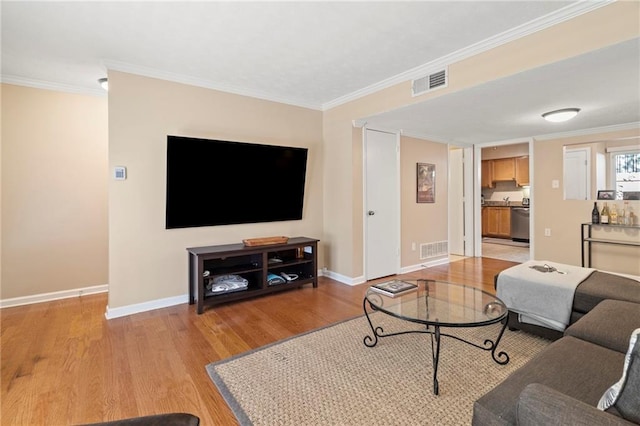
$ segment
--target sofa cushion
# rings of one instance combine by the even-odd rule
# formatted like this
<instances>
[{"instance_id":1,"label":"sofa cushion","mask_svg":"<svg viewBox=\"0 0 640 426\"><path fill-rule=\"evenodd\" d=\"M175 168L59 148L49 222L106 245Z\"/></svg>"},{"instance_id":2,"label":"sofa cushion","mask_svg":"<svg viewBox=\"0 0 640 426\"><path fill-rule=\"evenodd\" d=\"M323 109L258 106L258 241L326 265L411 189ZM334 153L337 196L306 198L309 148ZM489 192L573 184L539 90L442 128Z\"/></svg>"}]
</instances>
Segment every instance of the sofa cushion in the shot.
<instances>
[{"instance_id":1,"label":"sofa cushion","mask_svg":"<svg viewBox=\"0 0 640 426\"><path fill-rule=\"evenodd\" d=\"M537 426L541 425L550 426L583 425L618 426L632 425L632 423L586 404L538 383L534 383L526 386L519 397L517 407L517 426Z\"/></svg>"},{"instance_id":2,"label":"sofa cushion","mask_svg":"<svg viewBox=\"0 0 640 426\"><path fill-rule=\"evenodd\" d=\"M585 313L590 311L603 300L608 299L628 301L640 303L640 281L614 274L607 273L599 271L595 271L577 287L574 297L573 306L573 310L578 312Z\"/></svg>"},{"instance_id":3,"label":"sofa cushion","mask_svg":"<svg viewBox=\"0 0 640 426\"><path fill-rule=\"evenodd\" d=\"M612 406L616 408L623 418L640 423L640 327L632 333L626 355L621 379L608 389L601 398L598 404L598 408L604 410Z\"/></svg>"},{"instance_id":4,"label":"sofa cushion","mask_svg":"<svg viewBox=\"0 0 640 426\"><path fill-rule=\"evenodd\" d=\"M640 328L640 304L617 300L604 300L575 323L565 330L565 335L576 337L617 351L622 353L626 353L628 349L630 335L636 328Z\"/></svg>"},{"instance_id":5,"label":"sofa cushion","mask_svg":"<svg viewBox=\"0 0 640 426\"><path fill-rule=\"evenodd\" d=\"M566 336L551 344L522 367L514 372L500 384L477 400L474 405L473 425L502 424L516 424L516 403L521 392L529 383L540 383L594 407L607 388L618 380L623 367L625 355L620 353L571 336Z\"/></svg>"}]
</instances>

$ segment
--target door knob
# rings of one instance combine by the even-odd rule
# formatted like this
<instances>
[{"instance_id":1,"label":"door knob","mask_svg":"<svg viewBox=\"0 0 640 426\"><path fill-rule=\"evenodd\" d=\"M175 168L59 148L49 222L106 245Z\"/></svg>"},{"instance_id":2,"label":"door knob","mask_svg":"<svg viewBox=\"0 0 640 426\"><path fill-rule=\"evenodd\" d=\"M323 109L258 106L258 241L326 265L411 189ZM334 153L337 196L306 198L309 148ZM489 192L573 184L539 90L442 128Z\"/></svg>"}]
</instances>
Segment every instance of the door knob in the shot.
<instances>
[{"instance_id":1,"label":"door knob","mask_svg":"<svg viewBox=\"0 0 640 426\"><path fill-rule=\"evenodd\" d=\"M373 210L369 210L368 213L369 216L371 216L375 215L375 212Z\"/></svg>"}]
</instances>

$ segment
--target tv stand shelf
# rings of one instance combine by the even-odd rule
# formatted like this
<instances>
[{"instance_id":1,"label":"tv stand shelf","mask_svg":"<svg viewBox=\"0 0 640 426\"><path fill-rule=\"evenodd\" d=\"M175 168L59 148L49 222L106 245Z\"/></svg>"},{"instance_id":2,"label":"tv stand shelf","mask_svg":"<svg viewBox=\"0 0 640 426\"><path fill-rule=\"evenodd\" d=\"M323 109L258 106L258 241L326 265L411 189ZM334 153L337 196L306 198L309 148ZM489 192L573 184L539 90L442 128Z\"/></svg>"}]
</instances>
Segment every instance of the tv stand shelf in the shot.
<instances>
[{"instance_id":1,"label":"tv stand shelf","mask_svg":"<svg viewBox=\"0 0 640 426\"><path fill-rule=\"evenodd\" d=\"M197 313L201 314L205 307L248 298L302 286L310 283L317 288L317 244L319 240L305 237L289 238L288 243L259 246L246 246L242 244L234 244L187 248L189 263L189 304L197 303ZM248 285L246 289L223 292L215 294L211 291L213 280L224 275L236 275L248 280ZM269 272L278 275L282 273L298 278L283 283L270 285L267 279Z\"/></svg>"}]
</instances>

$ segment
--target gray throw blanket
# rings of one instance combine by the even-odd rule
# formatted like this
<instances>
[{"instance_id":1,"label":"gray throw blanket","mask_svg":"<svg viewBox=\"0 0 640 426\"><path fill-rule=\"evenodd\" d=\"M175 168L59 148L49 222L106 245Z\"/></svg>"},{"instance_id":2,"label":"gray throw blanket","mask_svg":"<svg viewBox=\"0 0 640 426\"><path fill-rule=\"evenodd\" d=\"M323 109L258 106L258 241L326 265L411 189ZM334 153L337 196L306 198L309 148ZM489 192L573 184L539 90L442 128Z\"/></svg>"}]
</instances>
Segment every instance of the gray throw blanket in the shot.
<instances>
[{"instance_id":1,"label":"gray throw blanket","mask_svg":"<svg viewBox=\"0 0 640 426\"><path fill-rule=\"evenodd\" d=\"M518 313L520 322L544 326L559 331L564 331L570 321L572 307L575 290L579 284L591 275L596 269L585 268L545 261L528 261L519 265L506 269L499 274L497 280L497 295L511 311Z\"/></svg>"}]
</instances>

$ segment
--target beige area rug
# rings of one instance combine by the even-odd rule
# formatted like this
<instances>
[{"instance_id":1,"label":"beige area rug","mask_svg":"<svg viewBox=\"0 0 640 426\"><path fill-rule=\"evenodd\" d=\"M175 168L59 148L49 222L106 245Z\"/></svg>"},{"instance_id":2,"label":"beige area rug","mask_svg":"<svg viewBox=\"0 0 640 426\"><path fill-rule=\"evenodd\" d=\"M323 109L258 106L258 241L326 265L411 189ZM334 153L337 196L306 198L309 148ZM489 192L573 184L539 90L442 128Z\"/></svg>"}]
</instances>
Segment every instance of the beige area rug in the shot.
<instances>
[{"instance_id":1,"label":"beige area rug","mask_svg":"<svg viewBox=\"0 0 640 426\"><path fill-rule=\"evenodd\" d=\"M433 395L432 360L429 334L411 334L382 338L374 348L363 345L363 339L371 330L364 316L285 340L232 358L206 365L207 371L242 425L467 425L471 423L473 402L525 363L550 342L525 333L506 330L498 349L508 352L511 361L502 367L492 360L491 353L447 337L442 338L438 376L440 395ZM481 344L487 338L496 339L501 324L476 328L441 329L443 333L453 334ZM419 327L376 312L373 316L374 325L383 325L385 333Z\"/></svg>"}]
</instances>

